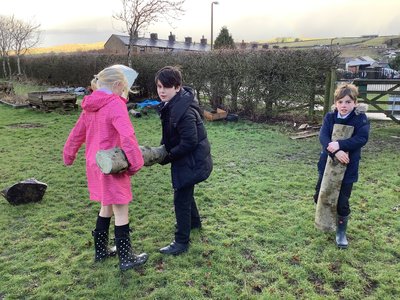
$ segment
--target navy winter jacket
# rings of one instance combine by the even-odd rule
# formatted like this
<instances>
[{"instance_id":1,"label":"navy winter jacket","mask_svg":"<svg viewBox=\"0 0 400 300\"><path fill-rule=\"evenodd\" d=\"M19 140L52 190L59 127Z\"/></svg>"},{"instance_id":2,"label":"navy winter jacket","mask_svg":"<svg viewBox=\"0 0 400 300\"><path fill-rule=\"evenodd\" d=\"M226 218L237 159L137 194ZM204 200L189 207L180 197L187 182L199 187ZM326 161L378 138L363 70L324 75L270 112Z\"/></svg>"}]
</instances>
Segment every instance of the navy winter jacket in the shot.
<instances>
[{"instance_id":1,"label":"navy winter jacket","mask_svg":"<svg viewBox=\"0 0 400 300\"><path fill-rule=\"evenodd\" d=\"M350 162L347 166L343 181L345 184L357 182L358 178L359 162L361 158L361 149L368 141L370 125L365 113L359 111L358 106L344 119L338 119L337 116L338 112L335 108L335 111L327 113L324 118L319 137L322 148L318 165L319 176L323 176L324 171L328 155L330 155L326 149L331 140L334 124L341 124L355 127L352 137L348 139L338 141L339 143L340 150L349 153Z\"/></svg>"},{"instance_id":2,"label":"navy winter jacket","mask_svg":"<svg viewBox=\"0 0 400 300\"><path fill-rule=\"evenodd\" d=\"M162 103L159 108L159 111L162 124L162 139L161 143L165 145L168 155L162 164L171 163L171 168L172 184L174 189L181 189L195 184L207 179L211 172L213 166L210 149L210 145L207 136L206 130L201 116L202 112L191 88L187 87L182 87L180 91L167 103Z\"/></svg>"}]
</instances>

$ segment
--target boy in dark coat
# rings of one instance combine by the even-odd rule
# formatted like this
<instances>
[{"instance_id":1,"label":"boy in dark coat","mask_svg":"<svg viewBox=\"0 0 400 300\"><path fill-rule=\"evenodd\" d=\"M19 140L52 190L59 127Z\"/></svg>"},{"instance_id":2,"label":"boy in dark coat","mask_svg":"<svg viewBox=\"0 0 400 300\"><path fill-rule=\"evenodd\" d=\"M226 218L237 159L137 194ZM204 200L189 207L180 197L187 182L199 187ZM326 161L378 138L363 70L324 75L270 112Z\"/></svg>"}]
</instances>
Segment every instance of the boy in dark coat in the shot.
<instances>
[{"instance_id":1,"label":"boy in dark coat","mask_svg":"<svg viewBox=\"0 0 400 300\"><path fill-rule=\"evenodd\" d=\"M202 114L197 100L192 89L187 87L182 87L182 79L181 72L175 67L168 66L163 68L156 73L155 80L158 94L162 102L159 107L159 111L162 124L162 139L161 143L165 145L168 155L161 164L166 164L171 163L171 168L172 184L174 191L174 204L176 219L176 228L174 241L166 247L160 249L160 253L178 255L188 250L189 243L190 231L194 228L201 228L201 222L194 196L194 185L208 178L212 170L212 162L210 150L210 146L202 119Z\"/></svg>"},{"instance_id":2,"label":"boy in dark coat","mask_svg":"<svg viewBox=\"0 0 400 300\"><path fill-rule=\"evenodd\" d=\"M347 165L343 180L341 186L337 206L337 222L336 243L339 248L345 248L349 245L346 236L346 232L350 208L349 199L351 195L353 185L358 179L359 162L361 158L361 148L367 143L369 134L370 125L365 113L367 109L366 105L357 103L358 90L356 86L352 84L341 84L336 90L334 96L335 103L333 112L328 112L324 118L319 137L322 148L318 165L319 178L316 187L316 192L314 196L314 201L317 202L319 193L328 155L333 158L336 157L339 162ZM337 141L331 141L334 124L341 124L355 127L351 138Z\"/></svg>"}]
</instances>

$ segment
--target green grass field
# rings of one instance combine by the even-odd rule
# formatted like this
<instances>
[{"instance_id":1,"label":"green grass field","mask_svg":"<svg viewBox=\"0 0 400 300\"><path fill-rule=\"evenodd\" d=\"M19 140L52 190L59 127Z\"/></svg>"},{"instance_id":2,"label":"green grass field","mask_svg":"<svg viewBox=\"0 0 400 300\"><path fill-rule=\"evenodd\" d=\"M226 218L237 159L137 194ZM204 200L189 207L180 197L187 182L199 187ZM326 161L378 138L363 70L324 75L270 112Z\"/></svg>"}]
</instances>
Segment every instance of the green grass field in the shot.
<instances>
[{"instance_id":1,"label":"green grass field","mask_svg":"<svg viewBox=\"0 0 400 300\"><path fill-rule=\"evenodd\" d=\"M388 40L393 38L397 38L399 36L381 36L377 37L372 37L374 38L366 37L334 37L330 38L310 39L305 39L297 41L292 40L287 42L271 42L271 45L278 45L280 48L285 46L290 48L295 47L312 47L324 45L327 46L334 45L332 46L339 45L341 46L352 45L364 47L373 46L378 46L384 44Z\"/></svg>"},{"instance_id":2,"label":"green grass field","mask_svg":"<svg viewBox=\"0 0 400 300\"><path fill-rule=\"evenodd\" d=\"M340 57L346 57L369 56L377 60L382 59L382 53L384 52L384 48L381 48L384 43L391 39L395 39L399 36L379 36L374 38L364 37L338 37L314 39L305 39L298 41L291 40L283 43L281 42L270 42L270 47L277 46L280 48L284 47L291 48L297 48L304 49L302 48L325 47L330 47L331 45L336 49L340 50Z\"/></svg>"},{"instance_id":3,"label":"green grass field","mask_svg":"<svg viewBox=\"0 0 400 300\"><path fill-rule=\"evenodd\" d=\"M135 199L130 206L130 220L133 244L138 251L146 251L150 257L146 265L138 270L119 271L116 257L99 264L93 263L94 253L91 231L94 227L99 206L89 201L86 185L83 148L72 168L63 167L61 157L63 145L78 116L78 112L70 114L45 113L0 105L0 180L2 189L22 180L33 177L49 185L42 202L12 207L2 196L0 200L0 299L400 299L400 175L399 171L400 127L392 122L373 122L370 140L364 150L360 170L360 180L355 186L351 200L352 212L348 230L350 246L348 250L337 250L333 233L322 233L314 227L314 206L312 198L317 173L316 168L320 147L317 137L292 141L289 137L290 130L284 126L258 124L242 121L236 123L210 122L206 124L212 148L214 171L208 180L198 185L195 192L204 227L201 231L192 231L190 251L178 257L163 256L157 250L172 241L174 229L174 218L169 168L157 165L145 168L132 178L132 187ZM140 145L158 145L160 138L160 124L155 112L141 118L132 118Z\"/></svg>"}]
</instances>

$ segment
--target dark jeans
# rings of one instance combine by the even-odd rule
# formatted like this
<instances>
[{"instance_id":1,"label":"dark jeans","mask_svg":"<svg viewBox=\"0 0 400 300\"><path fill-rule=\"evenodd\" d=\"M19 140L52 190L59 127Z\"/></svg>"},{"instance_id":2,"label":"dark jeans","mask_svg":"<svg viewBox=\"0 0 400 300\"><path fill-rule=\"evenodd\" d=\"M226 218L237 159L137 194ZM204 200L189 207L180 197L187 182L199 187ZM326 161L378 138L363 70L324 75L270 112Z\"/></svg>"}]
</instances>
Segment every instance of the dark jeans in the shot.
<instances>
[{"instance_id":1,"label":"dark jeans","mask_svg":"<svg viewBox=\"0 0 400 300\"><path fill-rule=\"evenodd\" d=\"M349 201L351 195L353 184L354 183L342 183L340 190L337 206L337 211L338 215L343 216L347 216L351 213ZM320 176L318 180L317 184L315 188L316 192L314 195L314 200L316 204L317 202L319 193L322 180L322 176Z\"/></svg>"},{"instance_id":2,"label":"dark jeans","mask_svg":"<svg viewBox=\"0 0 400 300\"><path fill-rule=\"evenodd\" d=\"M199 214L194 198L194 185L186 188L174 190L174 204L177 227L175 234L175 241L179 243L183 243L185 244L189 242L191 226L195 226L200 224L200 218Z\"/></svg>"}]
</instances>

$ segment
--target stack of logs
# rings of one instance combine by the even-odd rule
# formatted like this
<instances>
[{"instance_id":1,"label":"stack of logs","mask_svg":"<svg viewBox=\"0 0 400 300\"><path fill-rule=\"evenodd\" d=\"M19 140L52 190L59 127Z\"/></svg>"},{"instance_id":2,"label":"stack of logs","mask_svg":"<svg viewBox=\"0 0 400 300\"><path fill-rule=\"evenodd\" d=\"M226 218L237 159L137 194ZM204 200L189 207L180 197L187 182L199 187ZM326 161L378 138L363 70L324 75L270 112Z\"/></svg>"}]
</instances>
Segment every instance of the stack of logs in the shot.
<instances>
[{"instance_id":1,"label":"stack of logs","mask_svg":"<svg viewBox=\"0 0 400 300\"><path fill-rule=\"evenodd\" d=\"M28 100L29 104L32 108L47 112L56 110L57 111L70 111L76 109L77 107L76 101L78 100L76 95L64 92L32 92L28 94Z\"/></svg>"}]
</instances>

